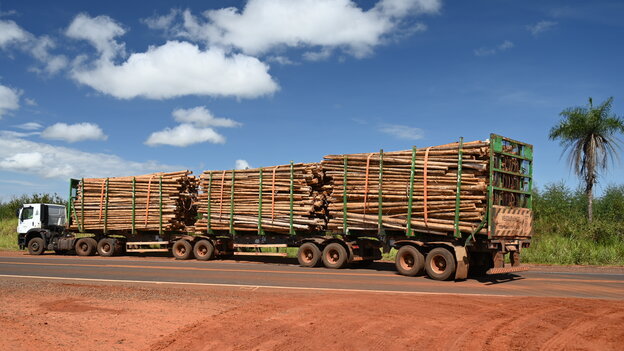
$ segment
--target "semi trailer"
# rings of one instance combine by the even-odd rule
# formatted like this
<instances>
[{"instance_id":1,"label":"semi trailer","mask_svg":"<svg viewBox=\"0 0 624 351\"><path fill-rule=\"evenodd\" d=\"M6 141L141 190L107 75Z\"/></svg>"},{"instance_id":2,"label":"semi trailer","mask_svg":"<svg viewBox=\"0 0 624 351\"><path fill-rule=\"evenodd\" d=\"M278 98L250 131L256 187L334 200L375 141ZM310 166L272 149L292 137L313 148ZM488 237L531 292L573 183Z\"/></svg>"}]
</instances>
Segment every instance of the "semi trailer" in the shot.
<instances>
[{"instance_id":1,"label":"semi trailer","mask_svg":"<svg viewBox=\"0 0 624 351\"><path fill-rule=\"evenodd\" d=\"M365 264L381 259L382 253L396 250L395 267L400 274L410 276L425 273L434 280L465 279L469 273L505 273L526 270L520 263L520 252L530 245L532 234L532 185L533 151L532 145L491 133L490 139L470 143L458 142L439 146L395 152L327 156L323 162L314 165L314 175L300 173L294 164L243 171L206 171L199 179L200 189L189 186L194 181L184 178L184 189L163 180L163 174L135 177L97 179L97 183L71 178L68 206L52 204L24 204L19 211L18 245L36 256L47 250L66 254L111 256L127 253L170 252L177 259L207 260L238 255L269 256L288 256L287 248L296 248L299 265L306 267L322 266L338 269L354 263ZM312 205L309 215L301 217L301 207L309 201ZM276 219L276 211L285 217Z\"/></svg>"}]
</instances>

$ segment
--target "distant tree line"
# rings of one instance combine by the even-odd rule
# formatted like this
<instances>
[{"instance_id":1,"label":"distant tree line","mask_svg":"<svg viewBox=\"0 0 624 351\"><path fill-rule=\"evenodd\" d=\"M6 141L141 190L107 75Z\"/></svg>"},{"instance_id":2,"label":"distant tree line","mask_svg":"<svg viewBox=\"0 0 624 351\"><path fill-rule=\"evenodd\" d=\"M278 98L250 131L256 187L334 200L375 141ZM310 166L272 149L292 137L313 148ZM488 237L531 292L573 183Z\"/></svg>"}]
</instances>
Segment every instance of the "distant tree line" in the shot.
<instances>
[{"instance_id":1,"label":"distant tree line","mask_svg":"<svg viewBox=\"0 0 624 351\"><path fill-rule=\"evenodd\" d=\"M18 197L14 197L7 201L0 201L0 219L4 219L15 218L17 210L25 203L40 203L61 204L66 205L67 201L56 193L53 194L41 193L40 194L22 195Z\"/></svg>"}]
</instances>

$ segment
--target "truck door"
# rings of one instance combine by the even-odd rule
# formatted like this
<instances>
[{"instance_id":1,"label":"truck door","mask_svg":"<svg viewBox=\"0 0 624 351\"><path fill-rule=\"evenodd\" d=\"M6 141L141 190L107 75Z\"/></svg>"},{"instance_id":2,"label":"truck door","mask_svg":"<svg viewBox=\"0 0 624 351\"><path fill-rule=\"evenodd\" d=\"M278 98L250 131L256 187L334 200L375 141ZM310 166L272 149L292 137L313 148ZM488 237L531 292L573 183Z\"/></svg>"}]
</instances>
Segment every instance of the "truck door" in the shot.
<instances>
[{"instance_id":1,"label":"truck door","mask_svg":"<svg viewBox=\"0 0 624 351\"><path fill-rule=\"evenodd\" d=\"M20 211L17 232L21 234L27 233L30 229L34 228L35 221L34 216L34 206L24 206Z\"/></svg>"}]
</instances>

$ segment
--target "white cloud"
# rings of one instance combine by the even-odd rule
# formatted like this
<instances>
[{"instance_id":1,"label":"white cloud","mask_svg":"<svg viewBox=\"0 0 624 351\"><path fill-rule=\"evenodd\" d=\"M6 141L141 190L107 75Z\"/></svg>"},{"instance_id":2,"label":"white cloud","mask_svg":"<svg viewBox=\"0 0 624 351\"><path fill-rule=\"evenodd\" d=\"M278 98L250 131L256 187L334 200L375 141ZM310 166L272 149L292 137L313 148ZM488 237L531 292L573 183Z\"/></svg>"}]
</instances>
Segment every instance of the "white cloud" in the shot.
<instances>
[{"instance_id":1,"label":"white cloud","mask_svg":"<svg viewBox=\"0 0 624 351\"><path fill-rule=\"evenodd\" d=\"M220 118L216 117L208 110L203 106L187 109L175 109L172 114L175 120L182 123L190 123L200 127L237 127L241 125L240 123L228 118Z\"/></svg>"},{"instance_id":2,"label":"white cloud","mask_svg":"<svg viewBox=\"0 0 624 351\"><path fill-rule=\"evenodd\" d=\"M0 49L13 44L26 41L30 39L30 34L17 25L14 21L8 20L0 20Z\"/></svg>"},{"instance_id":3,"label":"white cloud","mask_svg":"<svg viewBox=\"0 0 624 351\"><path fill-rule=\"evenodd\" d=\"M545 20L539 22L535 24L529 25L526 26L527 29L533 36L537 36L541 33L547 31L551 29L558 24L556 23L558 22L550 21L545 21Z\"/></svg>"},{"instance_id":4,"label":"white cloud","mask_svg":"<svg viewBox=\"0 0 624 351\"><path fill-rule=\"evenodd\" d=\"M32 106L37 106L37 103L35 99L27 98L24 99L24 100L27 105Z\"/></svg>"},{"instance_id":5,"label":"white cloud","mask_svg":"<svg viewBox=\"0 0 624 351\"><path fill-rule=\"evenodd\" d=\"M137 162L126 160L114 155L99 153L90 153L71 148L55 146L43 143L34 142L22 139L4 131L0 131L0 171L13 171L36 175L46 178L55 178L68 179L66 178L128 176L128 175L184 169L186 167L166 165L152 161L146 162Z\"/></svg>"},{"instance_id":6,"label":"white cloud","mask_svg":"<svg viewBox=\"0 0 624 351\"><path fill-rule=\"evenodd\" d=\"M191 124L181 124L173 128L167 128L161 131L155 132L150 135L145 144L150 146L167 145L181 147L185 147L193 144L205 142L218 143L225 143L225 137L224 137L216 132L211 128L203 128L195 126Z\"/></svg>"},{"instance_id":7,"label":"white cloud","mask_svg":"<svg viewBox=\"0 0 624 351\"><path fill-rule=\"evenodd\" d=\"M144 53L133 53L121 66L105 60L99 60L94 68L76 66L72 71L72 78L101 92L122 99L141 97L153 99L167 99L186 95L231 96L241 98L253 98L273 93L278 90L278 85L268 73L268 66L253 57L240 54L228 55L222 50L213 48L203 51L196 46L187 42L170 41L161 46L151 47Z\"/></svg>"},{"instance_id":8,"label":"white cloud","mask_svg":"<svg viewBox=\"0 0 624 351\"><path fill-rule=\"evenodd\" d=\"M489 56L494 55L500 52L509 50L515 46L512 42L508 40L504 40L502 43L497 46L492 48L483 47L474 50L474 54L477 56Z\"/></svg>"},{"instance_id":9,"label":"white cloud","mask_svg":"<svg viewBox=\"0 0 624 351\"><path fill-rule=\"evenodd\" d=\"M309 61L321 61L326 59L330 57L332 52L332 50L328 48L325 48L319 51L314 51L306 52L303 54L303 58Z\"/></svg>"},{"instance_id":10,"label":"white cloud","mask_svg":"<svg viewBox=\"0 0 624 351\"><path fill-rule=\"evenodd\" d=\"M93 45L100 54L102 59L106 60L110 60L119 54L123 54L125 50L125 44L117 43L114 38L122 35L126 32L121 25L116 22L111 18L107 16L103 16L91 17L85 14L79 14L74 19L67 29L65 33L70 38L87 40Z\"/></svg>"},{"instance_id":11,"label":"white cloud","mask_svg":"<svg viewBox=\"0 0 624 351\"><path fill-rule=\"evenodd\" d=\"M415 140L422 139L424 136L424 132L422 129L408 126L404 125L397 125L392 124L388 125L383 125L379 130L384 133L395 137L400 139Z\"/></svg>"},{"instance_id":12,"label":"white cloud","mask_svg":"<svg viewBox=\"0 0 624 351\"><path fill-rule=\"evenodd\" d=\"M21 93L19 90L14 89L1 85L0 86L0 119L6 114L10 111L19 109L19 100Z\"/></svg>"},{"instance_id":13,"label":"white cloud","mask_svg":"<svg viewBox=\"0 0 624 351\"><path fill-rule=\"evenodd\" d=\"M374 47L383 43L384 39L395 31L401 28L405 19L410 16L437 13L441 7L441 0L382 0L366 11L350 0L321 1L315 0L248 0L242 10L232 7L206 11L200 17L193 15L188 9L182 12L173 10L168 15L145 20L151 28L166 28L168 34L214 45L237 48L248 54L259 55L281 46L298 47L342 48L357 57L362 57L371 53ZM177 22L173 17L182 17Z\"/></svg>"},{"instance_id":14,"label":"white cloud","mask_svg":"<svg viewBox=\"0 0 624 351\"><path fill-rule=\"evenodd\" d=\"M24 130L38 130L42 128L43 127L41 124L34 122L29 122L22 124L14 126L16 127L16 128Z\"/></svg>"},{"instance_id":15,"label":"white cloud","mask_svg":"<svg viewBox=\"0 0 624 351\"><path fill-rule=\"evenodd\" d=\"M245 160L241 159L239 159L235 161L235 169L237 170L241 170L248 169L252 168L250 164Z\"/></svg>"},{"instance_id":16,"label":"white cloud","mask_svg":"<svg viewBox=\"0 0 624 351\"><path fill-rule=\"evenodd\" d=\"M78 123L69 125L65 123L57 123L49 127L42 131L41 136L46 139L61 140L72 143L87 140L106 140L107 137L99 126L94 123Z\"/></svg>"}]
</instances>

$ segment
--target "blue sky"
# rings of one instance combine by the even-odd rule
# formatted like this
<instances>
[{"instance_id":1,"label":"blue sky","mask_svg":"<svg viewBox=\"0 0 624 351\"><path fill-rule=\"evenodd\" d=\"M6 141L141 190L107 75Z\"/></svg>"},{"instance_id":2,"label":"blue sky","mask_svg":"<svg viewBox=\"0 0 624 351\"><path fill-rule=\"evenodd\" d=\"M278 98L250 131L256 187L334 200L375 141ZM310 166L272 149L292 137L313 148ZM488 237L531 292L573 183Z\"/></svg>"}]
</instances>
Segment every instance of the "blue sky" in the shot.
<instances>
[{"instance_id":1,"label":"blue sky","mask_svg":"<svg viewBox=\"0 0 624 351\"><path fill-rule=\"evenodd\" d=\"M613 112L624 116L624 21L624 3L617 1L448 1L426 0L330 1L177 1L174 8L169 1L150 1L147 6L132 2L0 1L0 200L24 193L57 192L65 196L68 178L116 176L170 170L229 169L247 164L256 167L287 163L320 161L325 154L394 150L452 142L462 136L469 140L485 139L493 132L535 144L535 179L538 186L562 180L576 187L576 177L569 170L558 143L548 140L548 131L559 119L559 112L566 107L585 105L589 96L598 101L614 96ZM600 179L599 192L608 184L621 183L624 167L621 161Z\"/></svg>"}]
</instances>

